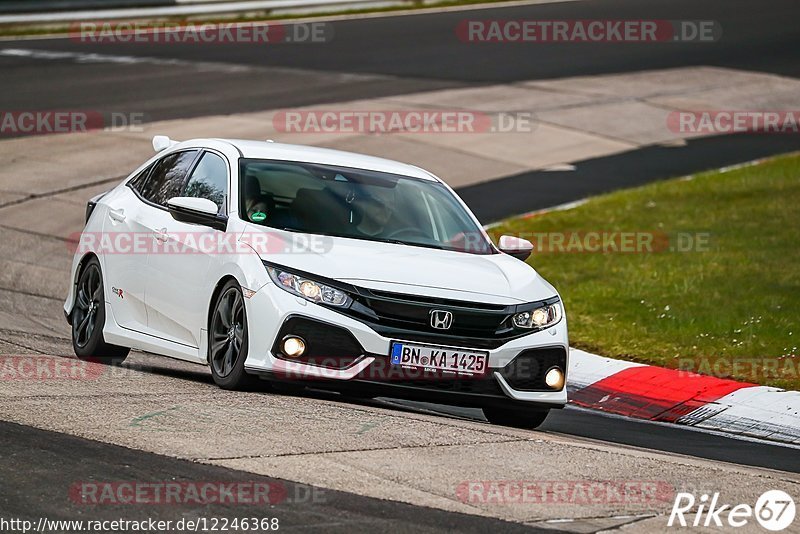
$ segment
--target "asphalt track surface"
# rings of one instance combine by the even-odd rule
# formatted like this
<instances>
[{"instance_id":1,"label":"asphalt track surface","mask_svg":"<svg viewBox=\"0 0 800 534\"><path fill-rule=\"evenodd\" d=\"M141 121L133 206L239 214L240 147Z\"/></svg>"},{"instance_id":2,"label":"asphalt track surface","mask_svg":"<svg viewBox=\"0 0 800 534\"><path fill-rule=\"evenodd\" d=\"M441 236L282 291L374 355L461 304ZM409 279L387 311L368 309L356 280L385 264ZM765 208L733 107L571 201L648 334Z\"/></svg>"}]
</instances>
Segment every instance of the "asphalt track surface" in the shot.
<instances>
[{"instance_id":1,"label":"asphalt track surface","mask_svg":"<svg viewBox=\"0 0 800 534\"><path fill-rule=\"evenodd\" d=\"M673 147L655 145L619 154L589 159L574 164L575 170L565 172L565 179L558 180L559 171L532 171L457 189L459 194L482 222L493 222L510 216L547 208L618 189L633 187L657 180L686 175L733 165L777 154L800 150L800 135L737 134L693 139L687 141L685 146Z\"/></svg>"},{"instance_id":2,"label":"asphalt track surface","mask_svg":"<svg viewBox=\"0 0 800 534\"><path fill-rule=\"evenodd\" d=\"M330 532L462 532L479 533L500 529L504 532L547 532L544 530L499 520L418 507L397 502L370 498L348 493L325 490L323 499L308 497L314 494L310 487L295 483L167 457L0 421L0 448L3 460L0 464L0 510L2 515L36 522L42 517L52 520L114 520L120 518L176 522L184 518L220 518L269 517L261 507L238 507L228 504L138 505L133 513L129 504L104 505L84 504L76 497L69 497L63 489L76 483L100 479L124 481L164 480L167 473L170 481L205 483L210 482L231 483L242 482L267 484L276 489L276 504L271 507L272 517L279 518L280 530L312 530Z\"/></svg>"},{"instance_id":3,"label":"asphalt track surface","mask_svg":"<svg viewBox=\"0 0 800 534\"><path fill-rule=\"evenodd\" d=\"M794 0L749 1L745 0L605 0L597 2L585 1L338 21L333 22L333 40L324 44L268 44L84 43L67 38L0 42L0 48L18 48L183 60L188 64L167 66L144 62L131 69L124 65L56 59L47 61L0 57L0 68L4 72L0 109L88 109L104 111L144 112L150 120L157 120L251 111L368 98L451 87L703 65L758 71L800 77L800 28L796 23L800 8ZM711 43L570 43L466 44L455 36L456 24L465 19L631 19L714 20L722 27L722 39ZM192 67L191 62L249 66L250 70L235 73Z\"/></svg>"},{"instance_id":4,"label":"asphalt track surface","mask_svg":"<svg viewBox=\"0 0 800 534\"><path fill-rule=\"evenodd\" d=\"M57 59L47 60L0 56L3 75L0 109L85 109L145 112L149 121L251 111L391 95L439 88L695 65L713 65L800 77L800 28L796 23L800 9L793 0L774 0L770 2L665 0L646 2L612 0L601 2L577 2L334 22L335 39L326 45L215 46L141 45L88 45L63 39L1 42L0 49L20 48L177 59L186 62L170 66L144 60L133 69L118 64ZM0 452L1 506L5 515L75 518L75 508L56 487L86 477L157 479L167 473L184 480L224 479L235 471L200 465L21 426L0 423ZM800 148L798 136L739 136L691 140L685 147L654 147L578 163L567 181L552 180L553 173L527 173L463 189L461 193L484 221L645 182L741 162ZM467 18L614 19L711 19L722 25L724 38L717 43L629 45L519 45L515 47L461 43L454 36L456 23ZM554 411L541 430L634 447L800 473L800 455L793 449L574 410ZM332 530L416 530L511 531L522 526L330 491L330 501L311 510L289 504L284 510L286 521ZM410 403L393 403L399 408L420 409L472 419L480 417L473 411ZM224 63L248 66L242 72L226 72ZM82 512L94 519L117 510ZM536 189L537 181L548 179L548 189ZM196 61L214 64L198 70ZM153 509L148 515L177 511Z\"/></svg>"},{"instance_id":5,"label":"asphalt track surface","mask_svg":"<svg viewBox=\"0 0 800 534\"><path fill-rule=\"evenodd\" d=\"M602 442L607 442L733 463L767 468L790 472L800 473L800 456L798 449L736 439L665 424L653 424L628 418L605 416L586 410L568 408L563 410L552 410L539 430L552 433L584 437ZM483 420L480 410L385 399L383 402L474 420Z\"/></svg>"}]
</instances>

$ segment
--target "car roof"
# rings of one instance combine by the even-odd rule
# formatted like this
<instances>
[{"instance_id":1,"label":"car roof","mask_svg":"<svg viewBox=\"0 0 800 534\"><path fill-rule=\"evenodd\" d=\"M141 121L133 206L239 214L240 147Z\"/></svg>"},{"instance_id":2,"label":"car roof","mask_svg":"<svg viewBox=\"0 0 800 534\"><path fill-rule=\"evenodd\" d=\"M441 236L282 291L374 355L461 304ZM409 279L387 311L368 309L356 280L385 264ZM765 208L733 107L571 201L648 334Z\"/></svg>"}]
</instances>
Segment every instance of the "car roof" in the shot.
<instances>
[{"instance_id":1,"label":"car roof","mask_svg":"<svg viewBox=\"0 0 800 534\"><path fill-rule=\"evenodd\" d=\"M237 148L244 158L283 160L325 164L345 167L358 168L407 176L432 181L439 181L435 176L421 168L392 160L350 152L304 145L290 144L267 141L242 140L238 139L217 139L232 144Z\"/></svg>"}]
</instances>

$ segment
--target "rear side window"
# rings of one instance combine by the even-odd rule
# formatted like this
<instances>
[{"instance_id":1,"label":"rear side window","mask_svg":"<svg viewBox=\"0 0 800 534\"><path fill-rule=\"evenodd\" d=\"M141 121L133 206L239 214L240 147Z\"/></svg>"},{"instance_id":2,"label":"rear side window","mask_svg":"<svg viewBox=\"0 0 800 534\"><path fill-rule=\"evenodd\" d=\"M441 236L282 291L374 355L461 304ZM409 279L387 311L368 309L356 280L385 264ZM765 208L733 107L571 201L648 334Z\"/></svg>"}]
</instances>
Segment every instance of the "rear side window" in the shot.
<instances>
[{"instance_id":1,"label":"rear side window","mask_svg":"<svg viewBox=\"0 0 800 534\"><path fill-rule=\"evenodd\" d=\"M198 150L189 150L168 155L155 164L150 174L139 191L144 199L158 205L165 206L169 199L180 195L185 182L186 175L197 155Z\"/></svg>"},{"instance_id":2,"label":"rear side window","mask_svg":"<svg viewBox=\"0 0 800 534\"><path fill-rule=\"evenodd\" d=\"M152 165L146 168L128 182L129 187L141 194L143 190L144 185L150 172L152 168Z\"/></svg>"},{"instance_id":3,"label":"rear side window","mask_svg":"<svg viewBox=\"0 0 800 534\"><path fill-rule=\"evenodd\" d=\"M214 202L217 206L220 214L224 213L224 204L228 188L228 168L224 159L216 154L207 151L202 157L192 173L185 190L182 196L192 197L205 198Z\"/></svg>"}]
</instances>

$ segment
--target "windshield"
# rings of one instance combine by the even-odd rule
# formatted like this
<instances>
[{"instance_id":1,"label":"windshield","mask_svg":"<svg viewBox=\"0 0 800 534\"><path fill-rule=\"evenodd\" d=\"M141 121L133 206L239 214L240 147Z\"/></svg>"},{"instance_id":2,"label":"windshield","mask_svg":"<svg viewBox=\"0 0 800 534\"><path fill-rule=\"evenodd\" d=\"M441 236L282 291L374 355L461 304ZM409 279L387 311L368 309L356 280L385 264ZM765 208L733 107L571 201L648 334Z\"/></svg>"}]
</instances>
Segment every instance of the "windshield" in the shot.
<instances>
[{"instance_id":1,"label":"windshield","mask_svg":"<svg viewBox=\"0 0 800 534\"><path fill-rule=\"evenodd\" d=\"M381 172L318 164L254 159L242 159L240 169L241 217L252 223L291 231L402 244L481 254L491 254L496 252L481 230L450 191L440 183Z\"/></svg>"}]
</instances>

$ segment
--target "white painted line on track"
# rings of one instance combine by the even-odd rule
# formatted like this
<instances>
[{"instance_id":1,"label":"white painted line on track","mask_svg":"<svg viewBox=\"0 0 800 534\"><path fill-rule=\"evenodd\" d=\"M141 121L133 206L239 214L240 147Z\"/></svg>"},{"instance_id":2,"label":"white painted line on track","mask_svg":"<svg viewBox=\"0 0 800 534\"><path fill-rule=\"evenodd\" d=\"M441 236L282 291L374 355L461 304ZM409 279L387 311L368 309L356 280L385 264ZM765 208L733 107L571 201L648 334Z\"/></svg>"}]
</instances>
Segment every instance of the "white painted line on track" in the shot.
<instances>
[{"instance_id":1,"label":"white painted line on track","mask_svg":"<svg viewBox=\"0 0 800 534\"><path fill-rule=\"evenodd\" d=\"M187 66L203 71L218 71L231 73L248 72L254 69L245 65L230 64L215 62L203 62L189 61L177 59L140 56L120 55L58 51L12 48L0 49L0 57L15 57L46 60L67 60L82 64L103 63L133 65L144 64L163 66Z\"/></svg>"},{"instance_id":2,"label":"white painted line on track","mask_svg":"<svg viewBox=\"0 0 800 534\"><path fill-rule=\"evenodd\" d=\"M229 73L268 72L272 74L317 75L321 71L292 67L247 65L216 62L196 61L171 58L163 58L144 56L101 54L17 48L1 48L0 57L14 57L47 60L61 60L72 61L79 64L101 64L136 65L147 64L157 66L179 66L192 68L200 72L216 72ZM346 83L363 81L386 80L393 80L398 78L392 75L337 72L325 73L333 82Z\"/></svg>"},{"instance_id":3,"label":"white painted line on track","mask_svg":"<svg viewBox=\"0 0 800 534\"><path fill-rule=\"evenodd\" d=\"M484 226L484 229L488 230L492 228L503 224L507 219L530 218L539 215L551 212L571 210L584 204L590 200L586 198L573 201L547 208L533 211L518 215L493 223Z\"/></svg>"}]
</instances>

